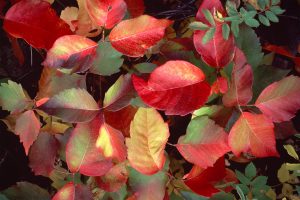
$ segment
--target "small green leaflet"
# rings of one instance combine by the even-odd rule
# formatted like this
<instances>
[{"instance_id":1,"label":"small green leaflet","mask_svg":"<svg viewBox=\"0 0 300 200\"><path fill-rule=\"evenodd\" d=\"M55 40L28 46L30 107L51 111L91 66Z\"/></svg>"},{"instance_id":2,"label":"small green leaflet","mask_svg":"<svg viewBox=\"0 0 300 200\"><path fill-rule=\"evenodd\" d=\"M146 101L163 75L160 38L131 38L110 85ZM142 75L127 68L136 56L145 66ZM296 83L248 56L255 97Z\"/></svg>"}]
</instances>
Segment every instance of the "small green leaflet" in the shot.
<instances>
[{"instance_id":1,"label":"small green leaflet","mask_svg":"<svg viewBox=\"0 0 300 200\"><path fill-rule=\"evenodd\" d=\"M135 70L136 69L141 73L151 73L157 66L156 64L150 63L144 62L146 63L141 63L134 65Z\"/></svg>"},{"instance_id":2,"label":"small green leaflet","mask_svg":"<svg viewBox=\"0 0 300 200\"><path fill-rule=\"evenodd\" d=\"M205 30L209 29L209 26L201 22L195 21L189 24L189 28L193 30Z\"/></svg>"},{"instance_id":3,"label":"small green leaflet","mask_svg":"<svg viewBox=\"0 0 300 200\"><path fill-rule=\"evenodd\" d=\"M272 6L271 8L270 6L270 11L277 15L278 15L282 14L286 11L282 9L278 6Z\"/></svg>"},{"instance_id":4,"label":"small green leaflet","mask_svg":"<svg viewBox=\"0 0 300 200\"><path fill-rule=\"evenodd\" d=\"M267 19L264 15L260 14L258 16L259 21L264 25L266 26L270 26L270 21L269 23L268 17Z\"/></svg>"},{"instance_id":5,"label":"small green leaflet","mask_svg":"<svg viewBox=\"0 0 300 200\"><path fill-rule=\"evenodd\" d=\"M232 32L236 38L237 37L239 36L239 21L232 21L231 24L231 28Z\"/></svg>"},{"instance_id":6,"label":"small green leaflet","mask_svg":"<svg viewBox=\"0 0 300 200\"><path fill-rule=\"evenodd\" d=\"M208 29L208 30L205 34L202 40L202 43L205 44L213 38L215 33L216 29L215 27L212 27Z\"/></svg>"},{"instance_id":7,"label":"small green leaflet","mask_svg":"<svg viewBox=\"0 0 300 200\"><path fill-rule=\"evenodd\" d=\"M213 15L211 13L208 9L203 9L202 11L205 17L209 23L213 26L215 26L216 25L214 19Z\"/></svg>"},{"instance_id":8,"label":"small green leaflet","mask_svg":"<svg viewBox=\"0 0 300 200\"><path fill-rule=\"evenodd\" d=\"M226 40L228 40L230 32L230 28L228 24L226 23L225 22L222 26L222 30L223 38Z\"/></svg>"},{"instance_id":9,"label":"small green leaflet","mask_svg":"<svg viewBox=\"0 0 300 200\"><path fill-rule=\"evenodd\" d=\"M279 20L277 16L272 12L270 11L266 11L265 13L267 18L272 22L279 22Z\"/></svg>"},{"instance_id":10,"label":"small green leaflet","mask_svg":"<svg viewBox=\"0 0 300 200\"><path fill-rule=\"evenodd\" d=\"M236 189L238 194L241 199L242 200L246 200L245 196L243 192L239 186L237 185L236 184Z\"/></svg>"},{"instance_id":11,"label":"small green leaflet","mask_svg":"<svg viewBox=\"0 0 300 200\"><path fill-rule=\"evenodd\" d=\"M256 168L254 164L251 162L252 163L248 164L245 170L245 175L250 179L254 178L255 177L257 172L256 173Z\"/></svg>"},{"instance_id":12,"label":"small green leaflet","mask_svg":"<svg viewBox=\"0 0 300 200\"><path fill-rule=\"evenodd\" d=\"M257 26L258 28L260 24L259 23L256 19L251 18L247 18L246 20L245 18L245 22L248 26L257 28Z\"/></svg>"}]
</instances>

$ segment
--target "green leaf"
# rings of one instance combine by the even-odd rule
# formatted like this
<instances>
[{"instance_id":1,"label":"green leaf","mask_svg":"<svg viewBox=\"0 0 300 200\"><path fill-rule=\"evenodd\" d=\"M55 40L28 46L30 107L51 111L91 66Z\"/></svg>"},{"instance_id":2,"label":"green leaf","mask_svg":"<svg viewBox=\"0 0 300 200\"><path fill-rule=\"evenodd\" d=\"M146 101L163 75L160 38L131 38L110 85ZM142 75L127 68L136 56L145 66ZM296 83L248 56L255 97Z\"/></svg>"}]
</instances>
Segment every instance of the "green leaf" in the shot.
<instances>
[{"instance_id":1,"label":"green leaf","mask_svg":"<svg viewBox=\"0 0 300 200\"><path fill-rule=\"evenodd\" d=\"M256 173L256 168L254 164L251 162L252 163L248 164L245 170L245 175L250 179L254 178L255 177L257 172Z\"/></svg>"},{"instance_id":2,"label":"green leaf","mask_svg":"<svg viewBox=\"0 0 300 200\"><path fill-rule=\"evenodd\" d=\"M224 21L237 21L241 20L239 15L234 15L236 16L232 16L223 18Z\"/></svg>"},{"instance_id":3,"label":"green leaf","mask_svg":"<svg viewBox=\"0 0 300 200\"><path fill-rule=\"evenodd\" d=\"M239 171L235 170L236 175L239 181L245 185L249 185L251 181L250 179L249 179Z\"/></svg>"},{"instance_id":4,"label":"green leaf","mask_svg":"<svg viewBox=\"0 0 300 200\"><path fill-rule=\"evenodd\" d=\"M235 37L238 37L239 35L239 22L237 21L232 21L231 26L232 33L233 33Z\"/></svg>"},{"instance_id":5,"label":"green leaf","mask_svg":"<svg viewBox=\"0 0 300 200\"><path fill-rule=\"evenodd\" d=\"M0 200L9 200L7 197L1 194L0 195Z\"/></svg>"},{"instance_id":6,"label":"green leaf","mask_svg":"<svg viewBox=\"0 0 300 200\"><path fill-rule=\"evenodd\" d=\"M215 26L215 21L213 16L209 10L207 9L203 9L202 11L205 17L209 23L213 26Z\"/></svg>"},{"instance_id":7,"label":"green leaf","mask_svg":"<svg viewBox=\"0 0 300 200\"><path fill-rule=\"evenodd\" d=\"M260 24L259 23L256 19L251 18L247 18L246 20L245 18L245 22L248 26L257 28L257 26L258 28Z\"/></svg>"},{"instance_id":8,"label":"green leaf","mask_svg":"<svg viewBox=\"0 0 300 200\"><path fill-rule=\"evenodd\" d=\"M243 51L246 57L248 62L252 67L254 69L259 65L263 57L263 55L261 45L259 39L256 34L254 30L249 27L245 25L244 25L240 27L240 33L238 37L236 39L237 46ZM258 83L260 82L259 80Z\"/></svg>"},{"instance_id":9,"label":"green leaf","mask_svg":"<svg viewBox=\"0 0 300 200\"><path fill-rule=\"evenodd\" d=\"M248 186L243 184L237 184L241 189L244 194L248 194L249 192L250 191Z\"/></svg>"},{"instance_id":10,"label":"green leaf","mask_svg":"<svg viewBox=\"0 0 300 200\"><path fill-rule=\"evenodd\" d=\"M25 110L32 102L32 101L25 92L20 84L18 84L15 82L8 80L8 83L1 83L0 86L0 105L4 110L8 110L12 113L19 113Z\"/></svg>"},{"instance_id":11,"label":"green leaf","mask_svg":"<svg viewBox=\"0 0 300 200\"><path fill-rule=\"evenodd\" d=\"M202 40L202 43L205 44L213 38L215 33L216 29L217 28L213 27L209 29L205 34Z\"/></svg>"},{"instance_id":12,"label":"green leaf","mask_svg":"<svg viewBox=\"0 0 300 200\"><path fill-rule=\"evenodd\" d=\"M260 14L258 16L260 22L266 26L270 26L270 22L269 21L264 15Z\"/></svg>"},{"instance_id":13,"label":"green leaf","mask_svg":"<svg viewBox=\"0 0 300 200\"><path fill-rule=\"evenodd\" d=\"M99 42L99 44L97 50L97 56L90 71L92 73L100 75L108 76L113 74L119 72L119 69L122 65L124 60L125 59L121 58L122 54L115 50L112 46L110 42Z\"/></svg>"},{"instance_id":14,"label":"green leaf","mask_svg":"<svg viewBox=\"0 0 300 200\"><path fill-rule=\"evenodd\" d=\"M127 194L127 190L126 186L121 187L118 191L114 192L108 192L104 195L103 200L112 200L110 199L117 200L122 200L126 199Z\"/></svg>"},{"instance_id":15,"label":"green leaf","mask_svg":"<svg viewBox=\"0 0 300 200\"><path fill-rule=\"evenodd\" d=\"M277 15L278 15L282 14L286 11L282 9L278 6L271 6L270 9L270 11Z\"/></svg>"},{"instance_id":16,"label":"green leaf","mask_svg":"<svg viewBox=\"0 0 300 200\"><path fill-rule=\"evenodd\" d=\"M299 157L294 148L292 145L284 145L284 147L289 155L297 160L299 160Z\"/></svg>"},{"instance_id":17,"label":"green leaf","mask_svg":"<svg viewBox=\"0 0 300 200\"><path fill-rule=\"evenodd\" d=\"M272 5L276 5L280 3L280 0L272 0Z\"/></svg>"},{"instance_id":18,"label":"green leaf","mask_svg":"<svg viewBox=\"0 0 300 200\"><path fill-rule=\"evenodd\" d=\"M279 20L277 16L272 12L270 11L266 11L265 13L267 18L272 22L276 22L274 23L279 22Z\"/></svg>"},{"instance_id":19,"label":"green leaf","mask_svg":"<svg viewBox=\"0 0 300 200\"><path fill-rule=\"evenodd\" d=\"M225 22L222 26L222 30L223 38L226 40L228 40L230 32L230 28L228 24L226 23Z\"/></svg>"},{"instance_id":20,"label":"green leaf","mask_svg":"<svg viewBox=\"0 0 300 200\"><path fill-rule=\"evenodd\" d=\"M236 189L238 194L241 199L242 200L246 200L245 196L243 192L239 186L237 185L236 184Z\"/></svg>"},{"instance_id":21,"label":"green leaf","mask_svg":"<svg viewBox=\"0 0 300 200\"><path fill-rule=\"evenodd\" d=\"M208 200L207 198L199 195L195 193L188 191L180 191L181 195L183 196L185 200Z\"/></svg>"},{"instance_id":22,"label":"green leaf","mask_svg":"<svg viewBox=\"0 0 300 200\"><path fill-rule=\"evenodd\" d=\"M229 16L238 16L239 18L238 14L239 16L239 12L238 12L236 7L238 6L233 2L231 1L226 1L226 9Z\"/></svg>"},{"instance_id":23,"label":"green leaf","mask_svg":"<svg viewBox=\"0 0 300 200\"><path fill-rule=\"evenodd\" d=\"M277 176L280 182L283 183L284 183L290 180L291 177L289 172L287 168L285 162L280 168L277 173Z\"/></svg>"},{"instance_id":24,"label":"green leaf","mask_svg":"<svg viewBox=\"0 0 300 200\"><path fill-rule=\"evenodd\" d=\"M258 0L257 2L260 8L263 10L266 8L266 4L267 5L265 0Z\"/></svg>"},{"instance_id":25,"label":"green leaf","mask_svg":"<svg viewBox=\"0 0 300 200\"><path fill-rule=\"evenodd\" d=\"M67 122L86 122L90 121L98 114L99 110L98 104L93 98L86 90L77 88L71 88L73 89L68 89L61 92L48 100L46 103L39 107L41 109L48 113L48 114L56 116L62 119Z\"/></svg>"},{"instance_id":26,"label":"green leaf","mask_svg":"<svg viewBox=\"0 0 300 200\"><path fill-rule=\"evenodd\" d=\"M9 188L1 192L9 199L12 200L50 200L51 198L48 192L44 189L36 185L32 184L28 182L18 182L16 185Z\"/></svg>"},{"instance_id":27,"label":"green leaf","mask_svg":"<svg viewBox=\"0 0 300 200\"><path fill-rule=\"evenodd\" d=\"M209 199L212 200L233 200L235 199L233 195L230 193L226 193L222 191L222 192L216 194Z\"/></svg>"},{"instance_id":28,"label":"green leaf","mask_svg":"<svg viewBox=\"0 0 300 200\"><path fill-rule=\"evenodd\" d=\"M249 19L252 18L250 19L254 18L257 13L257 11L255 10L251 11L246 12L245 16L244 14L245 19Z\"/></svg>"},{"instance_id":29,"label":"green leaf","mask_svg":"<svg viewBox=\"0 0 300 200\"><path fill-rule=\"evenodd\" d=\"M254 186L258 187L261 186L266 185L267 181L268 178L265 176L260 176L256 177L252 182L251 185Z\"/></svg>"},{"instance_id":30,"label":"green leaf","mask_svg":"<svg viewBox=\"0 0 300 200\"><path fill-rule=\"evenodd\" d=\"M151 73L157 66L156 64L150 63L144 62L146 63L141 63L134 65L135 70L136 69L141 73Z\"/></svg>"},{"instance_id":31,"label":"green leaf","mask_svg":"<svg viewBox=\"0 0 300 200\"><path fill-rule=\"evenodd\" d=\"M209 29L209 26L201 22L195 21L189 24L189 28L193 30L205 30Z\"/></svg>"}]
</instances>

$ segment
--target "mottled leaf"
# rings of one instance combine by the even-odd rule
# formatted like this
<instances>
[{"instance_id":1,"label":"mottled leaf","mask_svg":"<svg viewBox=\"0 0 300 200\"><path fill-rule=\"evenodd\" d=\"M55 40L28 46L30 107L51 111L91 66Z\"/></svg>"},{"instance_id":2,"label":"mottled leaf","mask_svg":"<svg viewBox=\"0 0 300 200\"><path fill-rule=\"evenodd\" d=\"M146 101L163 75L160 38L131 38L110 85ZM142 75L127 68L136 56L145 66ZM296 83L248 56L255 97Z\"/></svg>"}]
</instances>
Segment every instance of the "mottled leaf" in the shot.
<instances>
[{"instance_id":1,"label":"mottled leaf","mask_svg":"<svg viewBox=\"0 0 300 200\"><path fill-rule=\"evenodd\" d=\"M72 182L71 182L67 184L56 193L52 199L53 200L89 200L93 199L93 197L92 193L88 187L83 185L75 184Z\"/></svg>"}]
</instances>

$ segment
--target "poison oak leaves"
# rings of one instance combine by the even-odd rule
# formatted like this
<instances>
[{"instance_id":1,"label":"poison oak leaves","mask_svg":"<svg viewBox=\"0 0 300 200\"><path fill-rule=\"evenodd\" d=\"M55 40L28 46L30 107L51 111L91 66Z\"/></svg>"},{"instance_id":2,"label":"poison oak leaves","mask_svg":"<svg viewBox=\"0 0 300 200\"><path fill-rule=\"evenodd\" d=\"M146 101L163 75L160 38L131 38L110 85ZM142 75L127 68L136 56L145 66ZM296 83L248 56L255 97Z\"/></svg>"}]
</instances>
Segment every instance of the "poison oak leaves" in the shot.
<instances>
[{"instance_id":1,"label":"poison oak leaves","mask_svg":"<svg viewBox=\"0 0 300 200\"><path fill-rule=\"evenodd\" d=\"M72 34L71 30L70 30L68 25L56 15L55 10L52 9L50 3L42 0L22 0L12 6L7 12L4 19L4 23L3 27L8 33L17 38L22 38L28 42L31 45L36 48L50 49L56 39L64 35L68 35Z\"/></svg>"},{"instance_id":2,"label":"poison oak leaves","mask_svg":"<svg viewBox=\"0 0 300 200\"><path fill-rule=\"evenodd\" d=\"M167 115L186 115L201 107L206 101L210 93L210 86L205 81L205 76L200 69L188 62L184 61L169 61L154 70L148 78L141 77L134 75L132 76L133 84L138 94L145 103L154 108L165 111Z\"/></svg>"},{"instance_id":3,"label":"poison oak leaves","mask_svg":"<svg viewBox=\"0 0 300 200\"><path fill-rule=\"evenodd\" d=\"M157 19L153 17L146 15L142 15L136 18L122 21L118 25L114 27L109 36L109 39L113 47L120 52L130 57L140 57L144 55L148 49L156 44L164 37L165 33L165 29L172 24L172 21L165 19Z\"/></svg>"},{"instance_id":4,"label":"poison oak leaves","mask_svg":"<svg viewBox=\"0 0 300 200\"><path fill-rule=\"evenodd\" d=\"M213 67L220 68L224 67L232 61L234 54L235 47L234 42L234 38L232 34L230 34L228 40L224 40L222 33L222 23L214 19L216 24L216 30L214 35L212 39L205 44L202 43L202 40L206 32L207 31L198 30L194 32L194 36L193 38L195 47L198 53L201 55L204 62ZM225 18L226 14L220 0L204 0L200 6L198 12L196 16L196 20L206 24L210 27L210 24L204 16L203 9L209 10L214 16L216 11L217 12L221 13Z\"/></svg>"},{"instance_id":5,"label":"poison oak leaves","mask_svg":"<svg viewBox=\"0 0 300 200\"><path fill-rule=\"evenodd\" d=\"M141 173L149 175L154 174L162 169L164 165L166 158L164 153L164 149L168 139L169 135L169 131L168 126L163 120L159 113L155 109L151 108L139 108L130 126L130 138L126 138L126 145L128 148L128 159L132 167Z\"/></svg>"}]
</instances>

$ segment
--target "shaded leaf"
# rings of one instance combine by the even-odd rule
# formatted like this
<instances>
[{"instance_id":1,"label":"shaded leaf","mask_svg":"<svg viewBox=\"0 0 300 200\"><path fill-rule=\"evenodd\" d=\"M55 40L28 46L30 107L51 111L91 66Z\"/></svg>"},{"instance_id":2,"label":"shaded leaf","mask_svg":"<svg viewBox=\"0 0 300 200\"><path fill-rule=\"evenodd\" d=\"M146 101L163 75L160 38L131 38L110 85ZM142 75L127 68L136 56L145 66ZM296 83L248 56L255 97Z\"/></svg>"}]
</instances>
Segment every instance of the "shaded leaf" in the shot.
<instances>
[{"instance_id":1,"label":"shaded leaf","mask_svg":"<svg viewBox=\"0 0 300 200\"><path fill-rule=\"evenodd\" d=\"M230 131L229 136L229 145L236 156L238 156L243 152L251 152L254 156L259 157L278 156L276 149L274 130L274 126L272 122L268 118L261 114L254 114L247 112L243 112Z\"/></svg>"},{"instance_id":2,"label":"shaded leaf","mask_svg":"<svg viewBox=\"0 0 300 200\"><path fill-rule=\"evenodd\" d=\"M205 77L204 73L200 69L186 61L170 61L158 67L152 72L147 80L141 77L134 75L132 77L133 84L136 90L143 101L150 106L160 110L164 110L167 115L185 115L197 109L203 105L206 101L209 95L210 91L210 86L204 81Z\"/></svg>"},{"instance_id":3,"label":"shaded leaf","mask_svg":"<svg viewBox=\"0 0 300 200\"><path fill-rule=\"evenodd\" d=\"M28 155L29 151L29 149L33 143L37 138L40 130L40 122L35 115L35 113L31 110L29 110L23 113L17 118L15 128L15 134L20 136L20 142L22 142L25 150L26 155Z\"/></svg>"},{"instance_id":4,"label":"shaded leaf","mask_svg":"<svg viewBox=\"0 0 300 200\"><path fill-rule=\"evenodd\" d=\"M93 198L92 193L87 186L85 186L77 184L76 185L72 182L71 182L67 184L56 193L52 199L53 200L90 200Z\"/></svg>"},{"instance_id":5,"label":"shaded leaf","mask_svg":"<svg viewBox=\"0 0 300 200\"><path fill-rule=\"evenodd\" d=\"M155 109L149 108L139 108L130 126L130 138L126 138L126 145L128 149L128 158L130 165L141 173L149 175L154 174L163 168L166 158L164 154L164 150L169 136L169 131L168 126L163 120L159 113Z\"/></svg>"},{"instance_id":6,"label":"shaded leaf","mask_svg":"<svg viewBox=\"0 0 300 200\"><path fill-rule=\"evenodd\" d=\"M71 88L63 91L49 99L46 103L39 107L50 115L54 115L61 118L65 121L70 122L86 122L92 120L96 116L99 111L99 107L93 98L86 90L82 89Z\"/></svg>"},{"instance_id":7,"label":"shaded leaf","mask_svg":"<svg viewBox=\"0 0 300 200\"><path fill-rule=\"evenodd\" d=\"M169 20L163 19L157 19L153 17L147 15L143 15L136 18L122 21L112 30L109 36L110 41L113 47L117 50L125 55L132 57L140 57L144 55L148 49L156 44L163 38L165 33L165 29L173 23Z\"/></svg>"},{"instance_id":8,"label":"shaded leaf","mask_svg":"<svg viewBox=\"0 0 300 200\"><path fill-rule=\"evenodd\" d=\"M245 175L249 178L251 179L255 177L257 172L256 173L256 168L254 164L252 162L250 163L249 163L245 169Z\"/></svg>"},{"instance_id":9,"label":"shaded leaf","mask_svg":"<svg viewBox=\"0 0 300 200\"><path fill-rule=\"evenodd\" d=\"M144 14L145 9L144 0L125 0L125 1L127 5L128 10L132 18L138 17L139 16L143 14Z\"/></svg>"}]
</instances>

